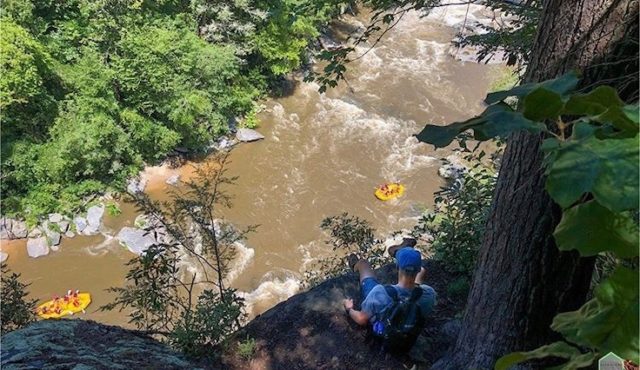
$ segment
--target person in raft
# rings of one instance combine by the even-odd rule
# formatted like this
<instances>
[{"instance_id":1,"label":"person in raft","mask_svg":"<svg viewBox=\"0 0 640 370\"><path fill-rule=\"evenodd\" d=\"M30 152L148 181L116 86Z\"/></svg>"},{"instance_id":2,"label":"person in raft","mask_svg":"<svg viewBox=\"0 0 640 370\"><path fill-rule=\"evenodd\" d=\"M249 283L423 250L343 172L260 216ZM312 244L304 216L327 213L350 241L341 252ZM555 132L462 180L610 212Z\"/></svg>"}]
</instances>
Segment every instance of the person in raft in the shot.
<instances>
[{"instance_id":1,"label":"person in raft","mask_svg":"<svg viewBox=\"0 0 640 370\"><path fill-rule=\"evenodd\" d=\"M422 264L421 252L413 248L417 242L415 238L404 238L402 243L389 247L388 253L395 258L398 269L398 284L384 286L378 282L371 266L367 260L358 258L354 253L347 258L350 267L359 274L359 278L362 296L361 310L356 310L352 299L345 299L343 303L349 317L358 324L364 326L370 324L375 335L383 339L388 348L395 346L402 351L410 349L423 327L425 319L433 310L436 300L436 293L433 288L425 284L426 271ZM402 333L403 329L409 332Z\"/></svg>"}]
</instances>

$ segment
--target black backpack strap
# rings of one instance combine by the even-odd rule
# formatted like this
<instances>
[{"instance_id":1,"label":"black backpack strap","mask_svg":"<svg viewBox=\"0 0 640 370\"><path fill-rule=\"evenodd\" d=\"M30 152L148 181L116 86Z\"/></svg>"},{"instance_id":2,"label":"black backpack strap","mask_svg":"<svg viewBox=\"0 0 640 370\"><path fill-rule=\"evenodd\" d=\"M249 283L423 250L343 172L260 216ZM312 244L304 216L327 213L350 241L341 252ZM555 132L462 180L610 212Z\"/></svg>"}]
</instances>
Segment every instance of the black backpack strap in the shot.
<instances>
[{"instance_id":1,"label":"black backpack strap","mask_svg":"<svg viewBox=\"0 0 640 370\"><path fill-rule=\"evenodd\" d=\"M424 290L419 286L413 288L409 301L412 303L416 302L420 299L422 295Z\"/></svg>"},{"instance_id":2,"label":"black backpack strap","mask_svg":"<svg viewBox=\"0 0 640 370\"><path fill-rule=\"evenodd\" d=\"M397 302L398 300L398 295L397 291L394 286L390 285L385 285L385 290L390 297L392 298L393 302Z\"/></svg>"}]
</instances>

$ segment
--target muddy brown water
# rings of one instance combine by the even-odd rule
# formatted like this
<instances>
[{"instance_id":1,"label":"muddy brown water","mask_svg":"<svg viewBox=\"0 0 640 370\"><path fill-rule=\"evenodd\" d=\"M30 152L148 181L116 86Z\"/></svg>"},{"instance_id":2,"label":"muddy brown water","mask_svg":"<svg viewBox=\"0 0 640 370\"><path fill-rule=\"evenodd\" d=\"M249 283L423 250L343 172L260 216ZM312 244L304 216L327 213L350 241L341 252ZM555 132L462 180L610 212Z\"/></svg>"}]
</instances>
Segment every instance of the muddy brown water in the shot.
<instances>
[{"instance_id":1,"label":"muddy brown water","mask_svg":"<svg viewBox=\"0 0 640 370\"><path fill-rule=\"evenodd\" d=\"M228 220L240 226L260 224L258 231L250 235L241 249L229 281L246 296L250 316L259 314L298 291L302 272L311 266L315 258L329 252L319 225L324 217L346 212L366 218L383 234L412 226L420 210L432 205L434 192L444 183L437 173L442 158L451 153L447 150L435 150L411 137L428 122L441 124L467 118L482 109L481 101L487 90L495 67L457 61L447 53L455 30L436 17L421 18L416 14L409 14L386 37L383 42L350 65L347 77L350 86L343 84L323 95L318 93L316 84L299 82L291 95L266 102L267 109L259 115L260 123L258 130L266 136L264 141L238 145L232 152L230 174L240 176L237 185L230 189L234 196L234 207L223 214ZM114 298L105 288L124 285L125 263L133 256L112 237L124 226L132 226L137 212L131 204L121 204L122 214L116 217L106 216L104 235L64 239L58 251L36 259L27 257L25 241L3 242L2 249L9 253L8 265L30 284L31 296L41 301L72 288L93 293L93 302L84 317L107 323L125 325L128 319L124 313L94 311ZM189 166L176 169L157 167L147 169L145 173L150 182L146 190L153 198L165 200L171 187L164 182L172 174L189 175ZM406 185L405 195L397 200L380 203L373 196L374 187L388 181L399 181ZM360 46L358 53L365 53L367 49ZM357 24L358 19L349 19L350 24Z\"/></svg>"}]
</instances>

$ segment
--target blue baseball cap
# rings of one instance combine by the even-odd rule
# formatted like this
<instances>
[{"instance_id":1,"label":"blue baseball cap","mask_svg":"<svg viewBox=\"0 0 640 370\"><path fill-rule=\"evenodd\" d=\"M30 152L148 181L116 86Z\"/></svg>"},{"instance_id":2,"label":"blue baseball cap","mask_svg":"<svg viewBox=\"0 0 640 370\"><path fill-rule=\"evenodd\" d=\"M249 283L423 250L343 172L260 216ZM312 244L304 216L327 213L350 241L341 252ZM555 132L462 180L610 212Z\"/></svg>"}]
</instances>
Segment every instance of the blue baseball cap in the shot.
<instances>
[{"instance_id":1,"label":"blue baseball cap","mask_svg":"<svg viewBox=\"0 0 640 370\"><path fill-rule=\"evenodd\" d=\"M418 273L421 269L421 256L420 252L415 249L411 247L405 247L398 250L395 255L399 269L411 273Z\"/></svg>"}]
</instances>

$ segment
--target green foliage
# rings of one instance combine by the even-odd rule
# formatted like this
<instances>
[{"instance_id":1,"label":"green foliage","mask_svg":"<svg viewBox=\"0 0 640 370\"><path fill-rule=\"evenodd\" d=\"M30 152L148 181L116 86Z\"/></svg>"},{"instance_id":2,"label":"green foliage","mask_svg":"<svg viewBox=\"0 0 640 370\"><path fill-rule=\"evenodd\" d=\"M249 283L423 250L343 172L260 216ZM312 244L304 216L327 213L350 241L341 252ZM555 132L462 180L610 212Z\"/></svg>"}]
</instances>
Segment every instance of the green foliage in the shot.
<instances>
[{"instance_id":1,"label":"green foliage","mask_svg":"<svg viewBox=\"0 0 640 370\"><path fill-rule=\"evenodd\" d=\"M470 288L469 279L467 276L460 276L451 282L447 287L447 295L454 299L458 299L462 300L467 297Z\"/></svg>"},{"instance_id":2,"label":"green foliage","mask_svg":"<svg viewBox=\"0 0 640 370\"><path fill-rule=\"evenodd\" d=\"M633 270L622 267L618 267L610 277L597 286L594 292L594 298L586 303L577 311L558 314L553 321L552 328L563 335L570 342L576 345L597 349L602 355L613 352L624 358L639 362L640 356L638 350L640 346L638 335L639 299L639 279L638 270Z\"/></svg>"},{"instance_id":3,"label":"green foliage","mask_svg":"<svg viewBox=\"0 0 640 370\"><path fill-rule=\"evenodd\" d=\"M123 189L127 177L137 172L144 163L160 161L178 145L199 153L206 150L212 140L227 132L230 119L247 115L246 124L255 125L254 101L268 90L267 82L300 66L309 39L314 37L326 18L322 10L301 7L308 0L280 0L275 3L255 0L177 2L173 1L50 1L8 0L3 3L3 37L0 41L0 102L3 143L1 157L3 212L35 220L47 212L82 208L85 201L73 187L88 181L98 192L110 188Z\"/></svg>"},{"instance_id":4,"label":"green foliage","mask_svg":"<svg viewBox=\"0 0 640 370\"><path fill-rule=\"evenodd\" d=\"M501 52L508 65L524 65L528 60L529 54L532 49L542 8L542 1L528 1L521 3L510 2L495 0L488 0L485 4L494 11L501 12L508 21L502 20L488 26L480 25L484 32L477 34L463 35L453 43L458 47L472 46L480 48L476 57L479 62L486 61L495 55Z\"/></svg>"},{"instance_id":5,"label":"green foliage","mask_svg":"<svg viewBox=\"0 0 640 370\"><path fill-rule=\"evenodd\" d=\"M613 252L620 258L638 257L638 247L639 243L638 236L639 232L637 222L625 213L615 213L602 206L596 201L592 200L578 205L564 212L561 222L557 227L554 235L560 250L580 250L583 256L590 256L607 251Z\"/></svg>"},{"instance_id":6,"label":"green foliage","mask_svg":"<svg viewBox=\"0 0 640 370\"><path fill-rule=\"evenodd\" d=\"M319 34L312 20L304 17L299 17L291 11L291 5L285 1L280 4L281 7L273 10L271 16L264 29L257 33L255 40L257 49L261 56L266 60L271 72L275 75L283 75L293 70L301 65L302 61L301 55L308 43L309 39L317 37Z\"/></svg>"},{"instance_id":7,"label":"green foliage","mask_svg":"<svg viewBox=\"0 0 640 370\"><path fill-rule=\"evenodd\" d=\"M590 366L597 357L595 353L590 352L583 354L576 348L564 342L554 342L554 343L540 347L534 350L527 352L515 352L504 356L498 360L495 366L495 370L507 370L512 366L519 363L531 360L549 357L555 357L570 360L560 368L566 370L572 370L585 367Z\"/></svg>"},{"instance_id":8,"label":"green foliage","mask_svg":"<svg viewBox=\"0 0 640 370\"><path fill-rule=\"evenodd\" d=\"M228 289L223 292L222 298L218 293L211 290L205 290L199 296L194 310L185 310L170 335L169 341L173 346L189 356L197 357L210 355L211 347L219 343L238 328L238 320L243 314L242 309L245 300L235 294L235 290Z\"/></svg>"},{"instance_id":9,"label":"green foliage","mask_svg":"<svg viewBox=\"0 0 640 370\"><path fill-rule=\"evenodd\" d=\"M245 340L238 342L237 347L237 352L242 359L246 360L250 360L253 356L255 352L256 348L256 340L247 336Z\"/></svg>"},{"instance_id":10,"label":"green foliage","mask_svg":"<svg viewBox=\"0 0 640 370\"><path fill-rule=\"evenodd\" d=\"M29 286L19 281L20 274L14 273L10 271L4 262L0 267L1 272L0 277L0 299L2 303L2 307L0 321L0 335L23 327L36 319L35 311L36 305L36 300L25 299L29 293L25 289Z\"/></svg>"},{"instance_id":11,"label":"green foliage","mask_svg":"<svg viewBox=\"0 0 640 370\"><path fill-rule=\"evenodd\" d=\"M53 61L43 45L35 39L23 28L9 20L3 18L2 23L3 36L0 40L0 92L0 108L2 112L2 135L5 137L20 136L23 132L28 140L42 141L46 130L56 116L57 106L56 97L60 88L58 78L53 69Z\"/></svg>"},{"instance_id":12,"label":"green foliage","mask_svg":"<svg viewBox=\"0 0 640 370\"><path fill-rule=\"evenodd\" d=\"M347 212L340 215L325 218L320 225L321 229L329 234L329 239L325 242L331 246L333 253L328 257L318 260L309 270L305 271L303 283L307 287L314 286L327 279L341 275L350 271L345 261L345 257L351 253L355 253L358 257L367 259L373 268L378 268L390 260L384 256L385 248L381 240L375 238L375 230L371 226L369 222L356 216L350 216Z\"/></svg>"},{"instance_id":13,"label":"green foliage","mask_svg":"<svg viewBox=\"0 0 640 370\"><path fill-rule=\"evenodd\" d=\"M115 301L102 307L101 310L128 309L130 322L138 328L161 336L176 348L191 356L201 356L211 352L212 348L237 329L243 314L244 301L233 290L226 287L225 279L229 271L229 264L235 258L236 244L255 228L237 229L217 217L219 207L230 207L231 198L224 188L234 183L235 179L227 177L225 167L229 153L218 155L201 167L196 168L194 178L184 183L183 189L172 192L173 202L156 203L143 194L134 199L147 217L146 230L156 237L156 243L128 263L127 286L110 288L117 296Z\"/></svg>"},{"instance_id":14,"label":"green foliage","mask_svg":"<svg viewBox=\"0 0 640 370\"><path fill-rule=\"evenodd\" d=\"M590 193L598 203L615 212L636 208L639 202L638 193L633 190L639 187L637 159L640 153L638 137L626 139L608 140L601 140L592 134L584 138L574 135L581 132L577 126L572 140L562 142L551 139L545 145L556 144L548 153L553 156L553 162L548 167L547 171L549 178L546 185L546 189L556 202L564 208L568 208L585 194Z\"/></svg>"},{"instance_id":15,"label":"green foliage","mask_svg":"<svg viewBox=\"0 0 640 370\"><path fill-rule=\"evenodd\" d=\"M108 202L110 203L107 203L105 208L108 215L114 217L120 215L122 212L123 211L119 208L117 203L113 202Z\"/></svg>"},{"instance_id":16,"label":"green foliage","mask_svg":"<svg viewBox=\"0 0 640 370\"><path fill-rule=\"evenodd\" d=\"M498 128L495 124L495 112L509 111L513 120L534 122L548 136L541 148L545 155L546 188L550 196L563 210L562 221L557 225L554 236L560 250L576 250L583 256L616 254L619 258L638 258L638 168L640 164L638 106L625 106L614 89L603 85L587 93L572 93L578 81L576 73L570 73L555 79L537 84L524 84L508 91L489 94L486 101L490 105L481 116L438 130L428 125L417 139L439 146L447 145L457 133L473 128L476 139L484 140L488 131L495 136L505 136L528 127L504 121ZM498 363L497 368L506 368L510 365L532 359L553 356L569 359L561 368L572 369L589 366L597 355L603 355L611 351L638 362L638 267L637 262L621 260L611 276L594 288L594 297L577 311L557 314L551 327L576 347L560 342L531 351L514 353L503 357ZM503 100L514 95L520 100L517 109L510 108Z\"/></svg>"},{"instance_id":17,"label":"green foliage","mask_svg":"<svg viewBox=\"0 0 640 370\"><path fill-rule=\"evenodd\" d=\"M492 169L477 162L474 168L463 175L461 181L446 186L436 193L434 210L426 213L421 217L414 231L416 235L427 234L433 237L431 245L435 258L441 262L444 268L450 272L463 274L469 279L475 266L477 252L481 244L485 229L485 224L490 208L496 181L496 174Z\"/></svg>"}]
</instances>

